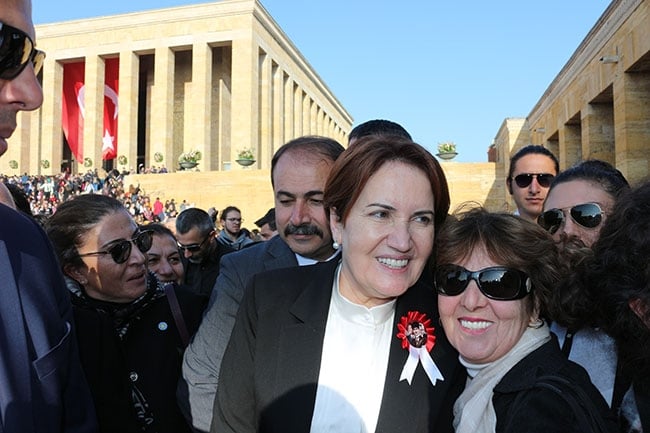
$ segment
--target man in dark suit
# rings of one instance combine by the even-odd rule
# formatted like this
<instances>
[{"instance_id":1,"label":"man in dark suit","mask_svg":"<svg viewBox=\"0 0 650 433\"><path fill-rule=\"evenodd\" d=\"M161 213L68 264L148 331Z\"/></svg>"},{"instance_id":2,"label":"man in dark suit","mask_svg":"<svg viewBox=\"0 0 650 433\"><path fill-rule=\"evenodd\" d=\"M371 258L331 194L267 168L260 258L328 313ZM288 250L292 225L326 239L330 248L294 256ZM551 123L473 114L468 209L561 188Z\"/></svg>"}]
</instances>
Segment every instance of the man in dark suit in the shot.
<instances>
[{"instance_id":1,"label":"man in dark suit","mask_svg":"<svg viewBox=\"0 0 650 433\"><path fill-rule=\"evenodd\" d=\"M0 303L0 431L20 433L43 432L95 432L97 428L92 400L80 364L69 297L55 257L45 234L35 221L0 203L0 295L3 299ZM17 113L21 110L35 110L41 105L43 94L36 76L45 55L34 47L35 34L31 16L31 2L27 0L3 2L0 8L0 156L7 150L7 140L15 130Z\"/></svg>"},{"instance_id":2,"label":"man in dark suit","mask_svg":"<svg viewBox=\"0 0 650 433\"><path fill-rule=\"evenodd\" d=\"M245 289L254 275L267 270L305 265L328 260L335 256L329 224L322 203L323 189L332 165L344 149L338 142L324 137L306 136L288 142L277 151L272 160L271 178L275 199L276 223L279 235L270 240L224 256L221 261L221 269L213 290L209 308L205 314L201 326L186 350L183 363L183 378L179 387L179 404L198 431L209 431L221 360L235 322L235 317Z\"/></svg>"}]
</instances>

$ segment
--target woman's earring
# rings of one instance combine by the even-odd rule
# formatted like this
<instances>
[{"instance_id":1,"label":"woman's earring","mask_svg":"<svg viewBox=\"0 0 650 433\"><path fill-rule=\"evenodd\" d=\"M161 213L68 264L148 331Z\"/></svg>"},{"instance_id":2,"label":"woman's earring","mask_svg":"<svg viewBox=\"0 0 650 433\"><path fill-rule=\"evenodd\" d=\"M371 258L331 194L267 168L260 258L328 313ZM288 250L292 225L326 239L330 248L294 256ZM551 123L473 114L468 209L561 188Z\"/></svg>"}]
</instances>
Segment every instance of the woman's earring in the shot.
<instances>
[{"instance_id":1,"label":"woman's earring","mask_svg":"<svg viewBox=\"0 0 650 433\"><path fill-rule=\"evenodd\" d=\"M338 250L341 246L338 242L334 241L333 240L332 247L336 250Z\"/></svg>"},{"instance_id":2,"label":"woman's earring","mask_svg":"<svg viewBox=\"0 0 650 433\"><path fill-rule=\"evenodd\" d=\"M544 320L540 318L538 318L534 321L529 323L528 326L529 327L533 329L537 329L541 328L544 324Z\"/></svg>"}]
</instances>

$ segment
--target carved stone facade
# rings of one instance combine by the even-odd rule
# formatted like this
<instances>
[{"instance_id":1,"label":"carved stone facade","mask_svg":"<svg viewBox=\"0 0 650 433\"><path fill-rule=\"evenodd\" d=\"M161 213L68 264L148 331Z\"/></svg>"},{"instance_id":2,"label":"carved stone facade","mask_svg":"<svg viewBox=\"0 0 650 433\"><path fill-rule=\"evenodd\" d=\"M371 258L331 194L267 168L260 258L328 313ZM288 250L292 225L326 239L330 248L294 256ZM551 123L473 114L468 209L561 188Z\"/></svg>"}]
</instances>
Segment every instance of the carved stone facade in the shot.
<instances>
[{"instance_id":1,"label":"carved stone facade","mask_svg":"<svg viewBox=\"0 0 650 433\"><path fill-rule=\"evenodd\" d=\"M226 0L218 2L42 25L36 27L38 46L47 53L42 76L44 103L40 110L20 115L18 132L12 138L8 153L0 162L0 172L57 173L68 166L75 172L101 167L103 120L104 63L107 58L119 58L118 155L125 156L129 167L163 165L172 170L177 168L177 157L184 152L196 149L203 154L199 166L202 171L242 170L235 162L239 150L250 147L256 156L255 168L269 168L273 152L286 141L307 134L324 135L345 143L353 119L310 65L257 0ZM85 118L83 153L93 160L92 167L81 167L70 155L63 137L61 107L64 63L85 61ZM19 161L18 169L10 170L9 160ZM43 168L40 161L46 159L52 163L48 169Z\"/></svg>"}]
</instances>

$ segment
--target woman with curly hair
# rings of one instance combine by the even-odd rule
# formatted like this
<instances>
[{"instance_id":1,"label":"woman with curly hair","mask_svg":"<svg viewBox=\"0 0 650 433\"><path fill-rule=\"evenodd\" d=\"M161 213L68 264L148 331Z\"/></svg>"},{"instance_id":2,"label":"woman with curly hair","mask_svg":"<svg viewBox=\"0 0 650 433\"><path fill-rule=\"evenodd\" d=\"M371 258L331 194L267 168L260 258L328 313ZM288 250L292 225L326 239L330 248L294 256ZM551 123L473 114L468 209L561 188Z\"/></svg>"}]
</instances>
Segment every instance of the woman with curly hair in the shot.
<instances>
[{"instance_id":1,"label":"woman with curly hair","mask_svg":"<svg viewBox=\"0 0 650 433\"><path fill-rule=\"evenodd\" d=\"M598 313L602 319L604 328L617 342L618 354L624 377L630 381L631 387L627 388L620 406L619 419L622 425L621 431L628 433L650 431L650 217L650 180L620 197L601 232L600 238L593 246L594 256L586 268L584 278L585 287L591 288L597 301Z\"/></svg>"},{"instance_id":2,"label":"woman with curly hair","mask_svg":"<svg viewBox=\"0 0 650 433\"><path fill-rule=\"evenodd\" d=\"M465 389L453 406L455 433L494 432L578 432L615 431L615 423L604 400L583 368L564 357L545 320L548 305L558 284L572 270L563 256L568 250L559 250L550 235L534 223L511 214L490 213L481 207L459 213L456 219L448 218L437 237L436 267L434 277L442 326L449 341L459 352L461 364L466 367L469 377ZM576 396L571 399L564 399L568 395Z\"/></svg>"}]
</instances>

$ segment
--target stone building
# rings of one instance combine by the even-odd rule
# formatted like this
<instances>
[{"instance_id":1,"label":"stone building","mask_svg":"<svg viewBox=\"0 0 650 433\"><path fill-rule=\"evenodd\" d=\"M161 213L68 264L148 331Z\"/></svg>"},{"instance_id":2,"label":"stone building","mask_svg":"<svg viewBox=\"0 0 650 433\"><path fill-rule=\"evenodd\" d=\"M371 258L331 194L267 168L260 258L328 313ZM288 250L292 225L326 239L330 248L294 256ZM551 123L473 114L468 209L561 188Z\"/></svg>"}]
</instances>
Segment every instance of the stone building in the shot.
<instances>
[{"instance_id":1,"label":"stone building","mask_svg":"<svg viewBox=\"0 0 650 433\"><path fill-rule=\"evenodd\" d=\"M234 162L240 149L252 149L257 161L250 169L268 169L273 152L289 139L308 134L320 134L345 143L353 119L310 65L257 0L225 0L218 2L41 25L37 26L38 46L47 53L41 78L44 92L44 104L40 110L20 115L18 132L12 138L8 153L0 162L0 172L57 173L68 167L74 172L97 168L132 168L164 165L171 170L178 168L177 160L181 153L197 150L203 155L198 167L203 171L238 170L242 168ZM83 62L85 75L83 146L84 166L72 156L62 129L62 92L65 64ZM106 139L103 124L106 62L115 58L119 59L119 110L117 134L117 158L106 164L102 164L102 147Z\"/></svg>"},{"instance_id":2,"label":"stone building","mask_svg":"<svg viewBox=\"0 0 650 433\"><path fill-rule=\"evenodd\" d=\"M614 0L599 19L532 109L527 118L509 126L505 121L497 137L500 163L504 165L502 175L506 176L509 153L527 142L544 145L557 155L562 170L581 160L592 158L605 160L615 165L632 183L647 178L650 173L650 0Z\"/></svg>"}]
</instances>

